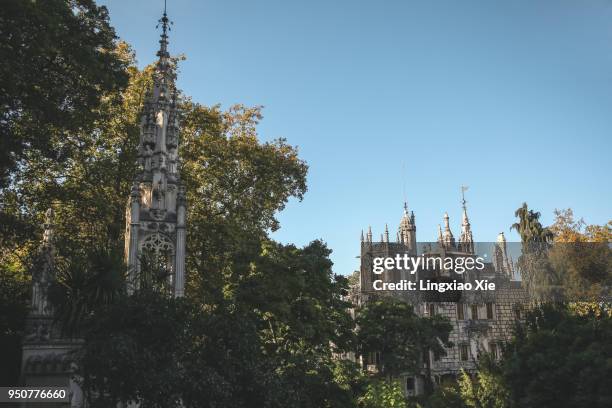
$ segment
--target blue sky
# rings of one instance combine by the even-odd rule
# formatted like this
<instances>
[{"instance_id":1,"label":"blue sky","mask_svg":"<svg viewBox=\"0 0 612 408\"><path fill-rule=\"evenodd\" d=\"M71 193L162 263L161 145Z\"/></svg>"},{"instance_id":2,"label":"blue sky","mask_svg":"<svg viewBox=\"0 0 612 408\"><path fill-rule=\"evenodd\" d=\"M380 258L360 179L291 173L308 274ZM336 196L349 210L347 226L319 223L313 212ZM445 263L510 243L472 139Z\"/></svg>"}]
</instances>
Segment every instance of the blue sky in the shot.
<instances>
[{"instance_id":1,"label":"blue sky","mask_svg":"<svg viewBox=\"0 0 612 408\"><path fill-rule=\"evenodd\" d=\"M603 224L612 218L612 1L597 0L419 1L345 0L325 1L169 0L168 13L174 24L170 37L170 52L188 56L180 68L178 86L196 101L207 105L240 103L266 106L259 130L263 141L285 136L309 164L309 190L303 202L292 201L279 216L282 227L273 237L301 245L320 237L332 248L335 273L349 273L358 267L359 231L371 224L376 238L387 223L394 232L401 216L404 196L416 216L418 241L434 240L444 211L448 211L455 236L460 232L460 185L469 185L466 197L476 241L492 241L501 230L513 241L519 238L508 230L515 210L524 201L543 214L544 223L552 222L554 208L570 208L589 223ZM141 66L153 61L158 42L155 26L163 7L163 0L104 0L119 36L133 45Z\"/></svg>"}]
</instances>

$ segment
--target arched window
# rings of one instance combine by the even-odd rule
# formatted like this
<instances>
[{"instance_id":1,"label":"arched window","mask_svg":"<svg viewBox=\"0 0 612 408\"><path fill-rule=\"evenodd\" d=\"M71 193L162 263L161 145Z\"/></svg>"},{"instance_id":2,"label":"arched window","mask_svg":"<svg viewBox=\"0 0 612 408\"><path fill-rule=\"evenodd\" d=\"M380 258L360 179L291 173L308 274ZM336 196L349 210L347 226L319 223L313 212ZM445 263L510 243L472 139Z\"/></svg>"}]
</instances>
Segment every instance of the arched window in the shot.
<instances>
[{"instance_id":1,"label":"arched window","mask_svg":"<svg viewBox=\"0 0 612 408\"><path fill-rule=\"evenodd\" d=\"M159 233L155 233L148 236L142 243L141 248L150 251L157 253L171 252L172 254L174 251L174 246L170 239L165 235Z\"/></svg>"},{"instance_id":2,"label":"arched window","mask_svg":"<svg viewBox=\"0 0 612 408\"><path fill-rule=\"evenodd\" d=\"M174 245L170 239L165 235L160 233L155 233L146 237L141 244L141 260L140 258L142 272L146 275L146 279L152 278L154 282L165 280L172 284L172 280L174 269L174 262L175 250Z\"/></svg>"}]
</instances>

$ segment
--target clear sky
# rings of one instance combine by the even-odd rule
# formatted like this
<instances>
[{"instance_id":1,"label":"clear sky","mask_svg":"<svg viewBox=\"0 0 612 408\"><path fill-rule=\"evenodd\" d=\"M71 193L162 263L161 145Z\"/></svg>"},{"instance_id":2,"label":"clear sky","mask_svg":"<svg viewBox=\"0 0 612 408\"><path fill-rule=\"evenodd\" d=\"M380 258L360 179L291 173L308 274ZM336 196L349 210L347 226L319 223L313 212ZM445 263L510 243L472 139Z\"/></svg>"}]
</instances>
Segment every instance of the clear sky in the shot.
<instances>
[{"instance_id":1,"label":"clear sky","mask_svg":"<svg viewBox=\"0 0 612 408\"><path fill-rule=\"evenodd\" d=\"M358 268L360 230L371 224L377 238L387 222L394 237L405 197L416 216L418 241L435 240L444 211L448 211L455 236L460 232L460 185L469 185L466 195L475 241L492 241L501 230L513 241L519 237L508 229L514 221L513 211L524 201L543 214L544 224L552 221L554 208L570 208L589 223L603 224L612 218L612 1L600 0L415 1L349 0L205 0L201 1L169 0L168 13L174 24L170 37L170 53L187 55L180 68L178 87L202 104L230 104L264 105L264 119L259 128L263 141L285 136L310 166L307 193L303 202L292 201L279 216L283 228L273 235L277 240L303 245L316 238L324 239L332 249L335 273L349 273ZM141 66L154 61L159 32L154 29L163 9L163 0L104 0L119 36L134 46Z\"/></svg>"}]
</instances>

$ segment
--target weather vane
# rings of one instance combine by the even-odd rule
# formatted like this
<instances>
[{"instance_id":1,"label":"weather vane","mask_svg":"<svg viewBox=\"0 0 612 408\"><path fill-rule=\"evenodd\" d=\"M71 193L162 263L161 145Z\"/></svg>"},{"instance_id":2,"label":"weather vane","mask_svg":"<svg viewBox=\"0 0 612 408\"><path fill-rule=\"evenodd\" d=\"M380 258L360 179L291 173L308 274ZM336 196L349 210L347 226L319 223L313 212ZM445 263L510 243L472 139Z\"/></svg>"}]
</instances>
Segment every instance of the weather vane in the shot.
<instances>
[{"instance_id":1,"label":"weather vane","mask_svg":"<svg viewBox=\"0 0 612 408\"><path fill-rule=\"evenodd\" d=\"M462 199L462 203L464 207L466 203L464 192L468 190L469 186L463 185L461 187Z\"/></svg>"},{"instance_id":2,"label":"weather vane","mask_svg":"<svg viewBox=\"0 0 612 408\"><path fill-rule=\"evenodd\" d=\"M164 0L164 10L162 18L158 20L158 24L156 25L156 29L159 28L160 24L162 25L163 34L165 35L167 31L171 30L170 26L174 23L168 19L167 14L167 0Z\"/></svg>"}]
</instances>

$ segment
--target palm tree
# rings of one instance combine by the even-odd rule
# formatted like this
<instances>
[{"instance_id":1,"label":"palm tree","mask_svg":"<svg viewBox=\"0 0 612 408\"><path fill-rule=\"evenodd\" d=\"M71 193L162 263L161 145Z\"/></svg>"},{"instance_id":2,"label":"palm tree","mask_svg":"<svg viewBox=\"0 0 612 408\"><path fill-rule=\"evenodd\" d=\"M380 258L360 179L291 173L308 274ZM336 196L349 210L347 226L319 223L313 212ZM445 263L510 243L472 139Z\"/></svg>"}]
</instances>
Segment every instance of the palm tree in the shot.
<instances>
[{"instance_id":1,"label":"palm tree","mask_svg":"<svg viewBox=\"0 0 612 408\"><path fill-rule=\"evenodd\" d=\"M520 271L521 277L524 284L533 299L540 300L550 298L552 294L551 289L554 289L558 284L559 277L555 274L548 261L548 257L547 252L553 240L553 233L549 228L543 227L539 220L541 213L529 209L527 203L523 203L523 205L515 211L515 215L519 220L511 226L511 230L514 229L520 234L522 245L522 253L518 260L517 265Z\"/></svg>"},{"instance_id":2,"label":"palm tree","mask_svg":"<svg viewBox=\"0 0 612 408\"><path fill-rule=\"evenodd\" d=\"M56 319L60 323L63 334L73 337L80 335L85 318L93 313L98 308L112 303L125 293L125 278L126 270L120 250L116 248L96 248L86 250L71 259L56 265L57 273L56 279L50 290L50 299L54 307Z\"/></svg>"},{"instance_id":3,"label":"palm tree","mask_svg":"<svg viewBox=\"0 0 612 408\"><path fill-rule=\"evenodd\" d=\"M547 228L542 226L542 224L538 221L541 215L540 212L535 212L529 209L527 203L524 202L521 207L516 210L515 215L519 220L518 222L513 224L510 229L515 229L520 234L522 243L537 242L541 242L546 243L551 241L553 237L552 232Z\"/></svg>"}]
</instances>

